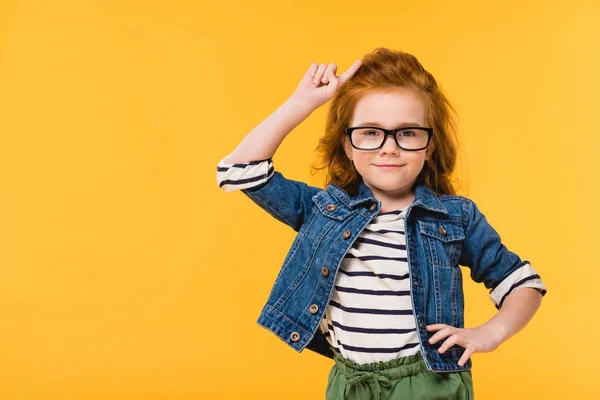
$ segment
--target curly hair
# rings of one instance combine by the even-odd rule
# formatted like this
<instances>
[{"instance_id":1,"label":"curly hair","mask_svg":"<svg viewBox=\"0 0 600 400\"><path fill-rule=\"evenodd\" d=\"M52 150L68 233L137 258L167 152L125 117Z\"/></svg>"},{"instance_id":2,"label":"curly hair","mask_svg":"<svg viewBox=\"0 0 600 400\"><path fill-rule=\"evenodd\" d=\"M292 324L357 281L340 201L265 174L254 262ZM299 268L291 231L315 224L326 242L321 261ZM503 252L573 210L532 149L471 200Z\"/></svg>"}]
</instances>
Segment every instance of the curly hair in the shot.
<instances>
[{"instance_id":1,"label":"curly hair","mask_svg":"<svg viewBox=\"0 0 600 400\"><path fill-rule=\"evenodd\" d=\"M345 129L351 122L356 104L363 95L376 91L386 92L407 89L413 91L423 103L426 109L426 121L434 130L433 140L435 147L430 159L424 166L417 178L416 183L423 183L438 194L457 194L452 183L452 173L456 164L458 141L456 133L456 112L442 92L432 74L424 69L415 56L404 52L380 47L362 57L362 64L356 73L340 87L332 100L327 118L325 132L316 149L320 161L312 165L313 174L321 169L327 169L326 184L334 183L353 196L357 194L362 178L344 151Z\"/></svg>"}]
</instances>

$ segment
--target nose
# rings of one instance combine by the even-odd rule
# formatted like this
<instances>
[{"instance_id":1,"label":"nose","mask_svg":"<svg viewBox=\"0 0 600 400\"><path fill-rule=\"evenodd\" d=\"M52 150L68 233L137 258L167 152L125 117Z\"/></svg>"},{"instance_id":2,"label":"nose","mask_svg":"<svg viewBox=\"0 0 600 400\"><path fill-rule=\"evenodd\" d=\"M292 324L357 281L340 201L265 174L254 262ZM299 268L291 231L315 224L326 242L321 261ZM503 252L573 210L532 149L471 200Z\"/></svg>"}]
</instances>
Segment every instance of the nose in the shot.
<instances>
[{"instance_id":1,"label":"nose","mask_svg":"<svg viewBox=\"0 0 600 400\"><path fill-rule=\"evenodd\" d=\"M383 145L380 149L380 153L385 154L399 154L399 148L397 145L393 136L390 136L386 137Z\"/></svg>"}]
</instances>

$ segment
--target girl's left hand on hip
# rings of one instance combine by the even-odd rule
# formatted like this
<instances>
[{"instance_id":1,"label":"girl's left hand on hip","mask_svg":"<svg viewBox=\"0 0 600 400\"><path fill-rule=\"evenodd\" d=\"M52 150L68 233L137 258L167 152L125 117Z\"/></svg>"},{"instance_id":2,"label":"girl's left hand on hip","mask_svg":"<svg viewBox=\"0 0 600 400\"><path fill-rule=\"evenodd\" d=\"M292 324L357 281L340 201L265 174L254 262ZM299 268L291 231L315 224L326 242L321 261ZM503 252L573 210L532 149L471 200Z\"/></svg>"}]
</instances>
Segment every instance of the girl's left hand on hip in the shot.
<instances>
[{"instance_id":1,"label":"girl's left hand on hip","mask_svg":"<svg viewBox=\"0 0 600 400\"><path fill-rule=\"evenodd\" d=\"M433 344L444 338L449 338L439 347L438 352L443 353L451 347L456 344L466 349L458 362L458 366L463 366L474 352L490 352L496 349L502 342L496 330L491 327L484 324L476 328L458 328L444 324L434 324L426 326L427 331L437 331L429 340L429 344Z\"/></svg>"}]
</instances>

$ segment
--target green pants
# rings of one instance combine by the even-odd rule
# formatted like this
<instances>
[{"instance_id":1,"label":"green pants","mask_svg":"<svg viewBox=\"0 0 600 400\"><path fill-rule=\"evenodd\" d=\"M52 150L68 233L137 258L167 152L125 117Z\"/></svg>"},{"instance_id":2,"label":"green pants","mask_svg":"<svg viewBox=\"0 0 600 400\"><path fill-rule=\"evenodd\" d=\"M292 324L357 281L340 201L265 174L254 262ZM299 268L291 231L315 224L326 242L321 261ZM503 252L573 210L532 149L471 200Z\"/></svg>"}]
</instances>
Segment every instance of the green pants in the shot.
<instances>
[{"instance_id":1,"label":"green pants","mask_svg":"<svg viewBox=\"0 0 600 400\"><path fill-rule=\"evenodd\" d=\"M330 372L326 392L326 400L407 399L427 400L440 399L451 399L470 400L474 399L471 371L441 373L429 371L420 353L405 357L401 357L391 361L359 365L342 357L337 351L334 357L335 363Z\"/></svg>"}]
</instances>

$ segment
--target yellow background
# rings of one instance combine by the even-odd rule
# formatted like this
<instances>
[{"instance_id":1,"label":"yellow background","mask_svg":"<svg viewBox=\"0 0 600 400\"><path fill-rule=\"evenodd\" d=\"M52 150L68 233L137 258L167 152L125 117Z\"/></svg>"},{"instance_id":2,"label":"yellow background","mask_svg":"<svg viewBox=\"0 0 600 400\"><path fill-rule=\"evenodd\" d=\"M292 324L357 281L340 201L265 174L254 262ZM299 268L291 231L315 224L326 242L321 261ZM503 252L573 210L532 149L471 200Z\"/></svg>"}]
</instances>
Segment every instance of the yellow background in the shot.
<instances>
[{"instance_id":1,"label":"yellow background","mask_svg":"<svg viewBox=\"0 0 600 400\"><path fill-rule=\"evenodd\" d=\"M342 72L356 59L380 45L411 52L436 76L460 114L461 151L457 175L463 182L459 192L474 199L510 249L531 262L550 289L531 325L492 353L474 355L474 385L478 399L598 399L599 261L597 240L600 223L597 198L599 134L598 122L600 7L598 1L345 1L243 2L58 0L54 1L0 1L0 399L303 399L322 399L332 361L308 351L298 354L255 322L295 234L240 193L225 193L216 185L216 165L253 128L290 96L311 62L336 62ZM310 176L309 168L325 121L327 105L316 111L287 138L274 158L276 167L289 177L322 187L322 175ZM466 326L484 323L496 312L483 285L473 284L465 270Z\"/></svg>"}]
</instances>

